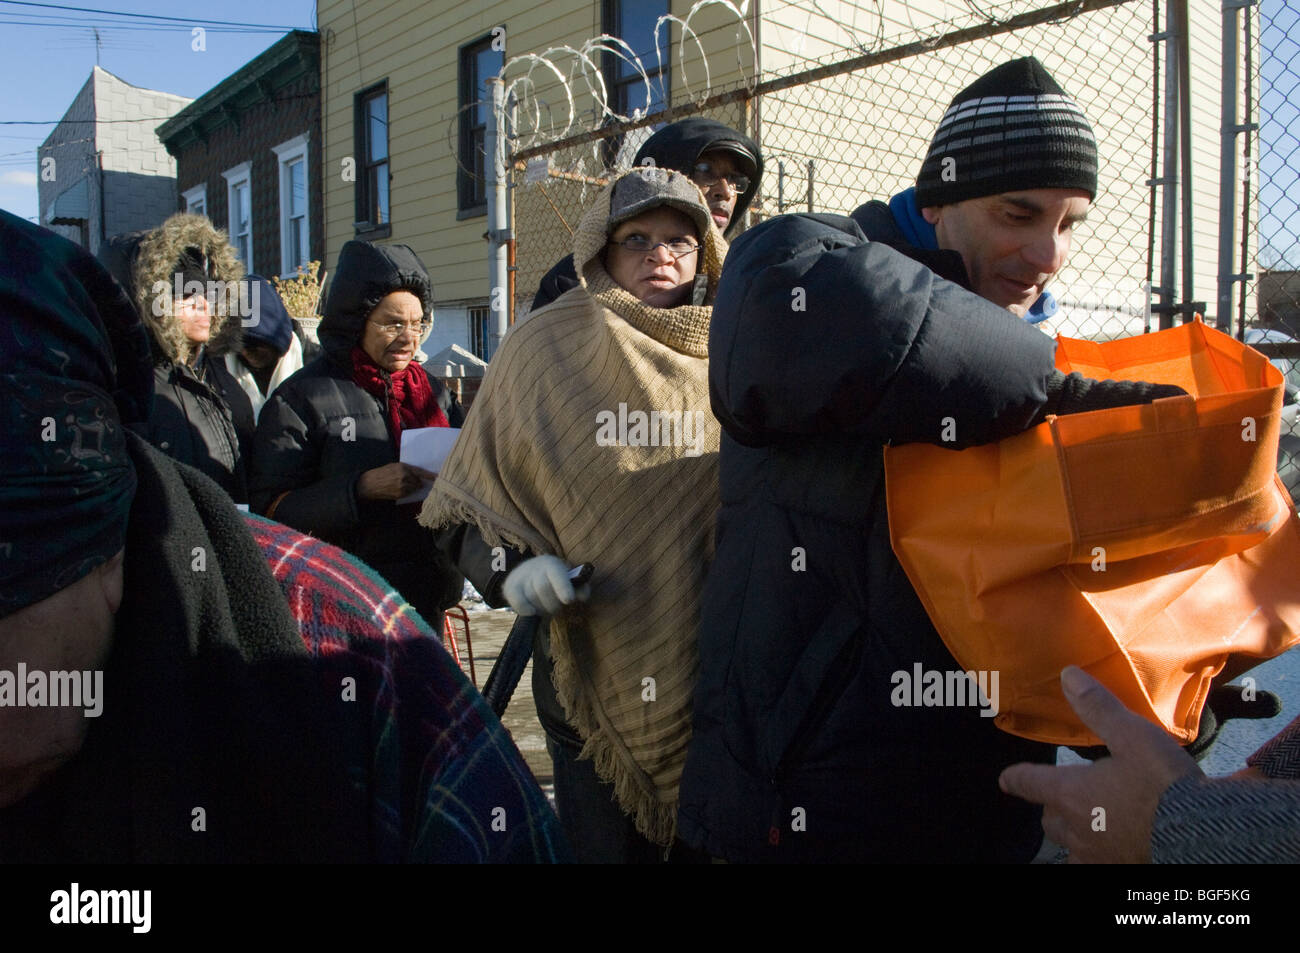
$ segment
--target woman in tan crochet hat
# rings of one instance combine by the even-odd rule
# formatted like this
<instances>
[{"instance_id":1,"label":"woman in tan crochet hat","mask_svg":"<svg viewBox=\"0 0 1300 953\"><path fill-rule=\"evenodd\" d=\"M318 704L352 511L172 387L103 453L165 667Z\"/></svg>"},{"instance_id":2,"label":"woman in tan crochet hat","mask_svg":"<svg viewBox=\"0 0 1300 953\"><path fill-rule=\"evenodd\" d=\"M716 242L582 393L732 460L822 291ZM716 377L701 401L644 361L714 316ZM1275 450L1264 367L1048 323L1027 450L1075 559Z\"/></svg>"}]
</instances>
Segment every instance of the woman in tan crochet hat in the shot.
<instances>
[{"instance_id":1,"label":"woman in tan crochet hat","mask_svg":"<svg viewBox=\"0 0 1300 953\"><path fill-rule=\"evenodd\" d=\"M712 301L726 246L696 185L678 172L642 167L623 174L602 191L582 219L573 242L581 283L512 329L495 356L460 437L422 510L421 523L454 538L459 565L490 602L507 601L520 615L551 615L550 628L534 655L534 693L555 769L556 807L579 860L650 863L663 858L675 835L677 791L690 732L690 706L695 677L698 598L713 545L712 529L718 504L717 454L720 432L709 405L707 346ZM572 586L570 566L595 565L589 588ZM498 546L489 571L465 554Z\"/></svg>"}]
</instances>

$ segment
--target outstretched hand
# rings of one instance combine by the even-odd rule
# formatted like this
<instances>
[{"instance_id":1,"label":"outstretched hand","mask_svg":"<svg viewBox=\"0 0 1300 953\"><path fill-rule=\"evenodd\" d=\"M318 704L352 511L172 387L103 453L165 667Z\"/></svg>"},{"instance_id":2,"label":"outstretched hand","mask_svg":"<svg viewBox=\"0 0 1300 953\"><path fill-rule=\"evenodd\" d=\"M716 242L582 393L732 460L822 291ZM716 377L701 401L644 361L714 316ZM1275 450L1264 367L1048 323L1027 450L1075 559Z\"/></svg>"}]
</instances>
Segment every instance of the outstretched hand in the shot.
<instances>
[{"instance_id":1,"label":"outstretched hand","mask_svg":"<svg viewBox=\"0 0 1300 953\"><path fill-rule=\"evenodd\" d=\"M1111 692L1081 669L1071 666L1062 671L1061 682L1066 698L1085 724L1105 742L1112 755L1086 765L1051 766L1022 763L1010 766L1001 773L998 783L1004 792L1044 805L1042 825L1049 839L1069 850L1071 862L1149 862L1152 821L1160 798L1173 782L1188 774L1201 772L1181 746L1158 726L1128 710Z\"/></svg>"}]
</instances>

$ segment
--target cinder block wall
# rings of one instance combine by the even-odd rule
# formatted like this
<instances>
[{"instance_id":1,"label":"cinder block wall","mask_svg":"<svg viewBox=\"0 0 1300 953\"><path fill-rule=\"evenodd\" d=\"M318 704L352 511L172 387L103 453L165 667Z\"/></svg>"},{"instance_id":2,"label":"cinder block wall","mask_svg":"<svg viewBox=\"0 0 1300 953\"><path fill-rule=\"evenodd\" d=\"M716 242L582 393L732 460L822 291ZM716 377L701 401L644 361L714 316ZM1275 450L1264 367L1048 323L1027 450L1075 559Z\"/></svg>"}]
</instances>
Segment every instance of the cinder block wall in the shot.
<instances>
[{"instance_id":1,"label":"cinder block wall","mask_svg":"<svg viewBox=\"0 0 1300 953\"><path fill-rule=\"evenodd\" d=\"M156 128L192 101L187 98L168 93L136 87L102 70L96 70L95 109L98 120L98 147L103 153L104 185L104 229L107 236L155 227L175 210L176 163L157 138Z\"/></svg>"},{"instance_id":2,"label":"cinder block wall","mask_svg":"<svg viewBox=\"0 0 1300 953\"><path fill-rule=\"evenodd\" d=\"M90 233L90 252L98 252L98 212L100 201L98 186L95 134L94 77L92 73L59 122L36 153L37 163L39 215L41 223L74 242L81 242L80 230L74 226L50 226L47 220L48 212L56 198L83 178L89 179L91 212ZM52 179L44 175L41 162L46 157L53 158Z\"/></svg>"}]
</instances>

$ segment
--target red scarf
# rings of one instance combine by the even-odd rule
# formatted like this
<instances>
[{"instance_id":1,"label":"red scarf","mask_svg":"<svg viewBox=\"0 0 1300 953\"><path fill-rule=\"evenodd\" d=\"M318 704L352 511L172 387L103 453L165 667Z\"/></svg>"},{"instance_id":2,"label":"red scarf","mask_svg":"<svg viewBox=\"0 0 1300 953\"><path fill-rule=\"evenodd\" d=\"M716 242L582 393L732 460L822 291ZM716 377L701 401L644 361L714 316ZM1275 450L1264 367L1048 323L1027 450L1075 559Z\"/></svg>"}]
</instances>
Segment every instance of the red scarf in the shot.
<instances>
[{"instance_id":1,"label":"red scarf","mask_svg":"<svg viewBox=\"0 0 1300 953\"><path fill-rule=\"evenodd\" d=\"M428 427L449 427L449 421L436 399L428 377L423 368L413 361L403 370L393 374L386 373L359 347L354 346L351 353L354 383L381 400L386 405L390 429L395 445L400 450L401 430Z\"/></svg>"}]
</instances>

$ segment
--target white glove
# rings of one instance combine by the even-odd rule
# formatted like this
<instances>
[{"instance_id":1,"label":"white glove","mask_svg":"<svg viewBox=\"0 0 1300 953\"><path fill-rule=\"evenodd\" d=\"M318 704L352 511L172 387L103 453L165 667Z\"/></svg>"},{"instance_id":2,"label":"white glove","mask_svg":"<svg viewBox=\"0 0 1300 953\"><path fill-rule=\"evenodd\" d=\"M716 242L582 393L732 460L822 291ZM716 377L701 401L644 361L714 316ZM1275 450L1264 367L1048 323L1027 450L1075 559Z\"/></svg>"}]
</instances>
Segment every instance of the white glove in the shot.
<instances>
[{"instance_id":1,"label":"white glove","mask_svg":"<svg viewBox=\"0 0 1300 953\"><path fill-rule=\"evenodd\" d=\"M559 558L549 555L542 555L525 560L509 573L503 583L502 593L513 610L519 615L552 615L563 606L578 600L585 600L591 591L586 584L576 591L570 578L570 568Z\"/></svg>"}]
</instances>

